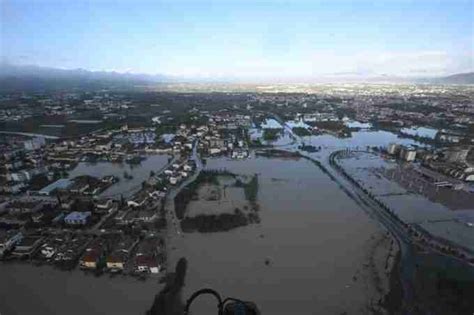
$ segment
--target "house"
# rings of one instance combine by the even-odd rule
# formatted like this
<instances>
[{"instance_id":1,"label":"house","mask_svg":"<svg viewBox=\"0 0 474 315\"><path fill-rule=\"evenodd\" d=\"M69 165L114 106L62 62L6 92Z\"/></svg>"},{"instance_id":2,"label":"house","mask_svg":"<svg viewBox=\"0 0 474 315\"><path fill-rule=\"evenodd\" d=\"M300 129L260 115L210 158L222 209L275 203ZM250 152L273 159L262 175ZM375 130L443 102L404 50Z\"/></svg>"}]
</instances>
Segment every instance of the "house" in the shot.
<instances>
[{"instance_id":1,"label":"house","mask_svg":"<svg viewBox=\"0 0 474 315\"><path fill-rule=\"evenodd\" d=\"M11 213L23 214L28 213L35 213L39 211L39 210L43 208L44 204L41 200L30 199L26 199L24 200L15 200L10 203L6 206L6 209Z\"/></svg>"},{"instance_id":2,"label":"house","mask_svg":"<svg viewBox=\"0 0 474 315\"><path fill-rule=\"evenodd\" d=\"M22 233L16 230L0 230L0 258L1 258L7 253L12 250L15 246L17 244L23 239L23 237Z\"/></svg>"},{"instance_id":3,"label":"house","mask_svg":"<svg viewBox=\"0 0 474 315\"><path fill-rule=\"evenodd\" d=\"M232 156L230 156L234 159L243 159L248 157L248 151L244 149L240 149L240 148L232 151Z\"/></svg>"},{"instance_id":4,"label":"house","mask_svg":"<svg viewBox=\"0 0 474 315\"><path fill-rule=\"evenodd\" d=\"M156 190L158 191L154 191L148 195L150 196L150 197L158 200L166 197L166 191L160 191Z\"/></svg>"},{"instance_id":5,"label":"house","mask_svg":"<svg viewBox=\"0 0 474 315\"><path fill-rule=\"evenodd\" d=\"M69 191L72 193L79 194L83 194L90 186L86 179L76 179L74 183L69 187Z\"/></svg>"},{"instance_id":6,"label":"house","mask_svg":"<svg viewBox=\"0 0 474 315\"><path fill-rule=\"evenodd\" d=\"M218 148L210 148L209 150L209 154L214 155L222 153L220 152L222 151Z\"/></svg>"},{"instance_id":7,"label":"house","mask_svg":"<svg viewBox=\"0 0 474 315\"><path fill-rule=\"evenodd\" d=\"M450 148L444 152L445 158L447 162L458 163L462 163L466 162L468 156L470 151L472 150L472 146L459 146L461 147Z\"/></svg>"},{"instance_id":8,"label":"house","mask_svg":"<svg viewBox=\"0 0 474 315\"><path fill-rule=\"evenodd\" d=\"M121 217L116 217L116 219L119 223L124 224L130 224L138 222L143 222L148 223L153 221L157 219L158 218L158 214L155 209L151 208L152 209L146 209L136 210L124 212L119 214L120 216Z\"/></svg>"},{"instance_id":9,"label":"house","mask_svg":"<svg viewBox=\"0 0 474 315\"><path fill-rule=\"evenodd\" d=\"M80 267L86 269L96 269L101 255L101 252L97 249L95 249L91 248L93 249L87 249L80 261Z\"/></svg>"},{"instance_id":10,"label":"house","mask_svg":"<svg viewBox=\"0 0 474 315\"><path fill-rule=\"evenodd\" d=\"M139 207L143 206L148 200L149 196L147 193L143 192L141 193L140 193L131 200L128 200L127 202L127 206L136 208Z\"/></svg>"},{"instance_id":11,"label":"house","mask_svg":"<svg viewBox=\"0 0 474 315\"><path fill-rule=\"evenodd\" d=\"M43 237L39 236L26 236L21 239L16 245L14 250L12 253L12 255L20 257L27 256L31 256L42 243L43 241Z\"/></svg>"},{"instance_id":12,"label":"house","mask_svg":"<svg viewBox=\"0 0 474 315\"><path fill-rule=\"evenodd\" d=\"M209 143L210 147L217 148L225 147L226 145L226 141L224 139L218 138L213 138L209 140Z\"/></svg>"},{"instance_id":13,"label":"house","mask_svg":"<svg viewBox=\"0 0 474 315\"><path fill-rule=\"evenodd\" d=\"M111 208L113 204L113 201L110 199L103 199L105 200L101 200L97 201L95 207L96 205L97 210L101 210L103 211L107 210Z\"/></svg>"},{"instance_id":14,"label":"house","mask_svg":"<svg viewBox=\"0 0 474 315\"><path fill-rule=\"evenodd\" d=\"M59 252L63 249L69 247L67 244L67 237L64 237L64 235L58 235L50 238L41 246L40 251L41 256L45 259L49 259L53 257Z\"/></svg>"},{"instance_id":15,"label":"house","mask_svg":"<svg viewBox=\"0 0 474 315\"><path fill-rule=\"evenodd\" d=\"M86 269L97 269L100 260L103 255L104 249L104 239L100 238L96 238L88 247L80 260L80 267Z\"/></svg>"},{"instance_id":16,"label":"house","mask_svg":"<svg viewBox=\"0 0 474 315\"><path fill-rule=\"evenodd\" d=\"M170 176L169 180L170 184L175 185L181 180L181 176Z\"/></svg>"},{"instance_id":17,"label":"house","mask_svg":"<svg viewBox=\"0 0 474 315\"><path fill-rule=\"evenodd\" d=\"M24 145L25 150L30 151L39 149L46 144L45 138L43 137L35 137L35 138L28 140L23 143Z\"/></svg>"},{"instance_id":18,"label":"house","mask_svg":"<svg viewBox=\"0 0 474 315\"><path fill-rule=\"evenodd\" d=\"M75 204L76 200L66 193L67 194L62 194L58 195L58 201L59 199L61 209L66 210L70 210L74 204Z\"/></svg>"},{"instance_id":19,"label":"house","mask_svg":"<svg viewBox=\"0 0 474 315\"><path fill-rule=\"evenodd\" d=\"M102 139L96 143L95 148L96 150L101 151L106 151L110 150L112 146L112 142L107 139Z\"/></svg>"},{"instance_id":20,"label":"house","mask_svg":"<svg viewBox=\"0 0 474 315\"><path fill-rule=\"evenodd\" d=\"M142 255L137 255L135 258L136 271L139 272L147 272L151 273L156 274L160 272L161 267L158 263L156 258L148 255L146 255L140 254Z\"/></svg>"},{"instance_id":21,"label":"house","mask_svg":"<svg viewBox=\"0 0 474 315\"><path fill-rule=\"evenodd\" d=\"M112 253L107 257L106 262L107 269L111 270L112 271L120 271L124 270L129 254L129 252L124 250L117 250Z\"/></svg>"},{"instance_id":22,"label":"house","mask_svg":"<svg viewBox=\"0 0 474 315\"><path fill-rule=\"evenodd\" d=\"M416 150L412 149L413 148L402 147L400 150L399 155L400 159L402 159L408 162L411 162L415 160L416 156Z\"/></svg>"},{"instance_id":23,"label":"house","mask_svg":"<svg viewBox=\"0 0 474 315\"><path fill-rule=\"evenodd\" d=\"M130 237L123 237L119 243L115 247L111 254L107 256L106 265L109 270L116 271L120 271L124 269L127 261L132 250L138 242L138 240Z\"/></svg>"},{"instance_id":24,"label":"house","mask_svg":"<svg viewBox=\"0 0 474 315\"><path fill-rule=\"evenodd\" d=\"M399 153L401 146L399 144L395 143L390 143L387 149L388 154L393 155L395 155Z\"/></svg>"},{"instance_id":25,"label":"house","mask_svg":"<svg viewBox=\"0 0 474 315\"><path fill-rule=\"evenodd\" d=\"M44 244L41 249L40 251L43 256L47 259L48 259L54 256L56 252L55 248L52 247L46 244Z\"/></svg>"},{"instance_id":26,"label":"house","mask_svg":"<svg viewBox=\"0 0 474 315\"><path fill-rule=\"evenodd\" d=\"M20 182L16 183L7 182L9 183L4 183L0 188L3 193L12 194L17 194L22 191L21 190L25 188L26 186L25 184Z\"/></svg>"},{"instance_id":27,"label":"house","mask_svg":"<svg viewBox=\"0 0 474 315\"><path fill-rule=\"evenodd\" d=\"M64 222L69 225L77 226L80 225L86 225L91 215L91 212L80 212L74 211L69 214L64 218Z\"/></svg>"},{"instance_id":28,"label":"house","mask_svg":"<svg viewBox=\"0 0 474 315\"><path fill-rule=\"evenodd\" d=\"M157 237L153 236L146 238L139 244L134 258L135 270L137 272L159 273L161 268L159 261L159 255L161 240Z\"/></svg>"},{"instance_id":29,"label":"house","mask_svg":"<svg viewBox=\"0 0 474 315\"><path fill-rule=\"evenodd\" d=\"M45 213L43 212L38 212L31 215L32 222L33 221L35 223L41 223L41 222L45 216Z\"/></svg>"}]
</instances>

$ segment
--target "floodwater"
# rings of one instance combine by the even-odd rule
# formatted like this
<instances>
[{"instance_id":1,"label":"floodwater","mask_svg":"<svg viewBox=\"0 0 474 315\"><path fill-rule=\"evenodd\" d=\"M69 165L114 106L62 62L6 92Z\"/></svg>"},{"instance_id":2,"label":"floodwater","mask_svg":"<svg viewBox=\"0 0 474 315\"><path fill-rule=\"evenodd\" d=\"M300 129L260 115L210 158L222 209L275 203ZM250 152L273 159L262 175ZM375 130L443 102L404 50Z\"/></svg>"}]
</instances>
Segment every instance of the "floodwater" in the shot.
<instances>
[{"instance_id":1,"label":"floodwater","mask_svg":"<svg viewBox=\"0 0 474 315\"><path fill-rule=\"evenodd\" d=\"M379 156L371 154L358 153L347 158L339 160L340 165L365 187L397 213L403 221L413 224L414 223L419 224L425 229L433 235L451 241L474 251L474 228L469 226L464 222L458 219L458 214L447 206L428 198L415 188L417 184L413 184L409 192L395 181L382 174L384 171L398 167L396 163L385 160ZM474 196L468 196L470 206L467 207L465 213L474 215ZM457 192L447 189L437 192L441 197L441 194L449 195ZM405 172L401 175L408 178L411 176Z\"/></svg>"},{"instance_id":2,"label":"floodwater","mask_svg":"<svg viewBox=\"0 0 474 315\"><path fill-rule=\"evenodd\" d=\"M235 173L251 175L257 173L259 182L260 224L236 229L229 232L204 234L196 233L185 234L171 237L170 266L174 265L180 257L187 257L188 266L184 296L188 297L195 291L204 287L212 287L224 295L255 301L264 314L340 314L344 312L351 314L367 314L366 305L375 295L373 285L360 278L358 282L353 280L366 263L371 237L383 232L377 223L373 221L323 173L309 161L257 158L241 161L220 158L207 160L208 169L227 169ZM206 298L193 304L194 314L212 314L214 302Z\"/></svg>"},{"instance_id":3,"label":"floodwater","mask_svg":"<svg viewBox=\"0 0 474 315\"><path fill-rule=\"evenodd\" d=\"M338 138L328 134L313 136L302 137L302 141L308 145L321 146L322 148L333 149L353 148L364 149L368 146L384 147L393 142L406 145L415 145L424 146L424 144L405 138L398 137L398 135L387 131L379 130L377 131L359 131L351 133L351 137L345 138Z\"/></svg>"},{"instance_id":4,"label":"floodwater","mask_svg":"<svg viewBox=\"0 0 474 315\"><path fill-rule=\"evenodd\" d=\"M97 277L77 270L70 272L60 271L49 266L36 267L26 263L0 263L0 315L75 315L86 314L90 315L115 314L144 314L150 305L153 294L161 287L155 279L151 278L146 281L140 281L131 277L116 276L112 278L108 275Z\"/></svg>"},{"instance_id":5,"label":"floodwater","mask_svg":"<svg viewBox=\"0 0 474 315\"><path fill-rule=\"evenodd\" d=\"M436 135L438 132L438 130L432 128L422 127L413 127L411 128L402 128L401 131L402 133L413 136L424 137L432 139L435 139Z\"/></svg>"},{"instance_id":6,"label":"floodwater","mask_svg":"<svg viewBox=\"0 0 474 315\"><path fill-rule=\"evenodd\" d=\"M263 314L368 314L370 302L376 303L384 293L375 289L373 270L368 271L374 240L385 232L379 224L371 219L331 180L309 161L260 158L237 161L225 158L207 159L207 169L227 169L235 173L252 175L258 173L259 184L260 224L251 225L226 232L202 234L198 233L170 234L168 241L169 257L169 269L173 269L179 257L187 257L188 266L183 297L187 299L195 290L211 286L223 295L255 301ZM120 276L111 279L107 276L97 278L78 271L64 272L47 267L36 267L26 264L0 264L0 311L1 315L20 314L141 314L151 306L154 296L162 288L154 279L143 282ZM97 176L114 175L121 177L121 181L104 192L125 193L148 177L150 170L156 171L166 163L167 156L150 157L139 166L133 168L125 164L98 163L94 165L81 164L71 173L71 177L84 174ZM326 152L348 146L386 145L393 141L405 143L409 139L400 139L388 132L353 132L353 138L339 139L328 135L308 137L313 145L327 146ZM213 314L215 302L206 297L194 303L193 314ZM124 183L123 174L125 170L133 174L135 183ZM388 276L386 272L378 274L384 281Z\"/></svg>"},{"instance_id":7,"label":"floodwater","mask_svg":"<svg viewBox=\"0 0 474 315\"><path fill-rule=\"evenodd\" d=\"M104 197L120 198L120 194L127 198L141 188L142 182L150 177L150 172L153 171L156 173L167 164L169 156L167 155L149 155L146 159L139 164L135 165L124 163L98 162L94 163L81 162L68 174L71 179L77 176L84 175L99 177L103 177L109 175L113 175L119 177L119 181L110 187L100 195ZM131 179L124 178L124 172L126 172L134 177Z\"/></svg>"},{"instance_id":8,"label":"floodwater","mask_svg":"<svg viewBox=\"0 0 474 315\"><path fill-rule=\"evenodd\" d=\"M203 287L212 287L224 295L255 301L264 314L340 314L344 312L351 314L367 314L370 301L380 299L381 293L375 290L371 274L365 269L370 257L369 253L373 243L373 237L382 235L383 231L378 224L370 219L324 174L307 160L290 160L257 158L241 161L220 158L208 159L207 167L211 169L226 169L239 174L259 174L259 197L261 223L233 230L229 232L203 234L195 233L175 235L169 239L170 270L180 257L187 257L188 267L184 297L188 297L196 290ZM1 315L20 314L142 314L151 306L154 296L161 288L154 279L143 282L120 276L111 279L107 276L97 278L79 271L67 272L58 271L48 267L37 267L26 264L2 264L0 268L1 288L0 309ZM215 303L207 298L196 302L193 314L213 314ZM380 258L382 266L386 259Z\"/></svg>"}]
</instances>

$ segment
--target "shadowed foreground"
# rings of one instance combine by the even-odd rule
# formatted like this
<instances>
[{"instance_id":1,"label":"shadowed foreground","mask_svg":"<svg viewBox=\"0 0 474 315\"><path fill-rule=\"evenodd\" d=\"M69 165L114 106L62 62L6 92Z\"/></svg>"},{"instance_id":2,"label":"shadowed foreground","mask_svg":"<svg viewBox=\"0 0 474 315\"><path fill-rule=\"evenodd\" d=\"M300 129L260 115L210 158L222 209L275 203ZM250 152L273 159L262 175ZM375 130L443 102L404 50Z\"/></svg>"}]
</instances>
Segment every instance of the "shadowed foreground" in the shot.
<instances>
[{"instance_id":1,"label":"shadowed foreground","mask_svg":"<svg viewBox=\"0 0 474 315\"><path fill-rule=\"evenodd\" d=\"M153 304L146 314L149 315L165 315L183 314L184 310L184 305L182 301L181 291L184 285L187 267L187 261L185 258L181 258L178 262L176 266L175 272L167 275L165 287L156 295Z\"/></svg>"}]
</instances>

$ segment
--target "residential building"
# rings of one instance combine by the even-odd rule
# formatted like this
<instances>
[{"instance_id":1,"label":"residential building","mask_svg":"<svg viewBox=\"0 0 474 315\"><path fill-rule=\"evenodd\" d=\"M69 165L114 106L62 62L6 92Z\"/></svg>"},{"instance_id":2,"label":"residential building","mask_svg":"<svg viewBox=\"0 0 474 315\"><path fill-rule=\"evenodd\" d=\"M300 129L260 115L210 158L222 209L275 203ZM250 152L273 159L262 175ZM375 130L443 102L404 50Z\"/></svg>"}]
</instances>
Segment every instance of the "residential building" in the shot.
<instances>
[{"instance_id":1,"label":"residential building","mask_svg":"<svg viewBox=\"0 0 474 315\"><path fill-rule=\"evenodd\" d=\"M74 211L69 214L64 218L64 222L69 225L77 226L80 225L86 225L91 215L91 212L80 212Z\"/></svg>"}]
</instances>

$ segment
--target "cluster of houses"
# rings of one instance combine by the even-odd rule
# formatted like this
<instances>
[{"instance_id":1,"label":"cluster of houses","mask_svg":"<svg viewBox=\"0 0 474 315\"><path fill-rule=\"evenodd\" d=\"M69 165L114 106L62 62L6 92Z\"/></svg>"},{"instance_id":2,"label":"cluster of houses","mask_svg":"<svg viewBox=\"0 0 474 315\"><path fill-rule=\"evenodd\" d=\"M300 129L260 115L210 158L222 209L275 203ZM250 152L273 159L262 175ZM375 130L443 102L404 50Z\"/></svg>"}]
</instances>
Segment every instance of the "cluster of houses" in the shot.
<instances>
[{"instance_id":1,"label":"cluster of houses","mask_svg":"<svg viewBox=\"0 0 474 315\"><path fill-rule=\"evenodd\" d=\"M141 240L137 237L120 234L114 235L101 236L90 242L79 261L79 265L81 269L90 270L106 270L112 272L145 273L159 273L164 260L162 239L154 235L150 235Z\"/></svg>"},{"instance_id":2,"label":"cluster of houses","mask_svg":"<svg viewBox=\"0 0 474 315\"><path fill-rule=\"evenodd\" d=\"M35 137L31 138L12 136L6 137L5 143L1 144L0 165L0 193L11 194L17 194L30 191L38 191L57 180L63 177L81 161L108 161L117 162L132 161L145 154L157 154L161 153L178 154L192 150L194 142L199 139L199 148L200 152L211 155L226 154L237 159L246 158L249 154L246 131L251 124L251 116L225 112L221 112L214 114L207 114L208 122L203 124L178 125L174 133L157 135L156 127L131 127L125 124L120 128L112 130L103 130L79 137L46 141L45 137Z\"/></svg>"},{"instance_id":3,"label":"cluster of houses","mask_svg":"<svg viewBox=\"0 0 474 315\"><path fill-rule=\"evenodd\" d=\"M387 153L391 155L407 162L411 162L415 161L417 153L416 149L412 147L408 146L401 145L396 143L390 143L387 148Z\"/></svg>"},{"instance_id":4,"label":"cluster of houses","mask_svg":"<svg viewBox=\"0 0 474 315\"><path fill-rule=\"evenodd\" d=\"M72 268L77 261L85 247L90 240L90 236L68 233L60 233L47 237L40 234L27 234L17 229L12 229L6 230L0 229L0 258L24 258L35 259L41 262L48 262L62 267L67 265Z\"/></svg>"},{"instance_id":5,"label":"cluster of houses","mask_svg":"<svg viewBox=\"0 0 474 315\"><path fill-rule=\"evenodd\" d=\"M33 198L26 198L7 200L0 204L0 226L19 228L24 227L26 224L39 222L44 219L45 213L49 211L52 215L55 210L50 210L56 208L58 203L57 200L51 199L46 200Z\"/></svg>"},{"instance_id":6,"label":"cluster of houses","mask_svg":"<svg viewBox=\"0 0 474 315\"><path fill-rule=\"evenodd\" d=\"M127 235L122 233L114 234L106 234L95 237L90 235L67 232L53 234L49 237L41 235L26 235L18 229L12 229L6 230L0 229L0 259L11 258L28 258L35 261L53 264L59 267L71 269L78 264L81 269L92 270L107 270L111 272L144 273L159 273L162 268L165 259L163 238L152 234L142 237Z\"/></svg>"},{"instance_id":7,"label":"cluster of houses","mask_svg":"<svg viewBox=\"0 0 474 315\"><path fill-rule=\"evenodd\" d=\"M43 160L41 149L45 146L45 142L44 138L38 137L26 140L22 138L13 137L9 137L4 143L0 144L0 193L9 194L14 194L18 193L26 188L28 184L35 176L44 175L52 176L52 174L48 173L48 169Z\"/></svg>"},{"instance_id":8,"label":"cluster of houses","mask_svg":"<svg viewBox=\"0 0 474 315\"><path fill-rule=\"evenodd\" d=\"M456 179L468 182L474 182L474 146L465 145L465 146L450 147L442 150L436 154L432 154L423 160L423 165L431 169Z\"/></svg>"},{"instance_id":9,"label":"cluster of houses","mask_svg":"<svg viewBox=\"0 0 474 315\"><path fill-rule=\"evenodd\" d=\"M421 165L434 171L441 174L446 175L454 179L467 182L474 182L474 146L470 145L455 146L434 150L419 149L394 143L391 143L387 148L387 153L404 161L411 162L416 159L421 161Z\"/></svg>"},{"instance_id":10,"label":"cluster of houses","mask_svg":"<svg viewBox=\"0 0 474 315\"><path fill-rule=\"evenodd\" d=\"M206 132L201 138L199 146L200 151L210 156L223 155L227 155L235 159L240 159L247 158L249 154L247 130L251 125L251 118L247 115L234 114L227 112L222 112L209 116L209 121L206 127Z\"/></svg>"},{"instance_id":11,"label":"cluster of houses","mask_svg":"<svg viewBox=\"0 0 474 315\"><path fill-rule=\"evenodd\" d=\"M163 172L162 179L166 180L169 184L173 185L177 185L180 182L188 177L195 170L196 166L195 162L191 160L188 161L180 163L173 163L170 168L167 169Z\"/></svg>"}]
</instances>

